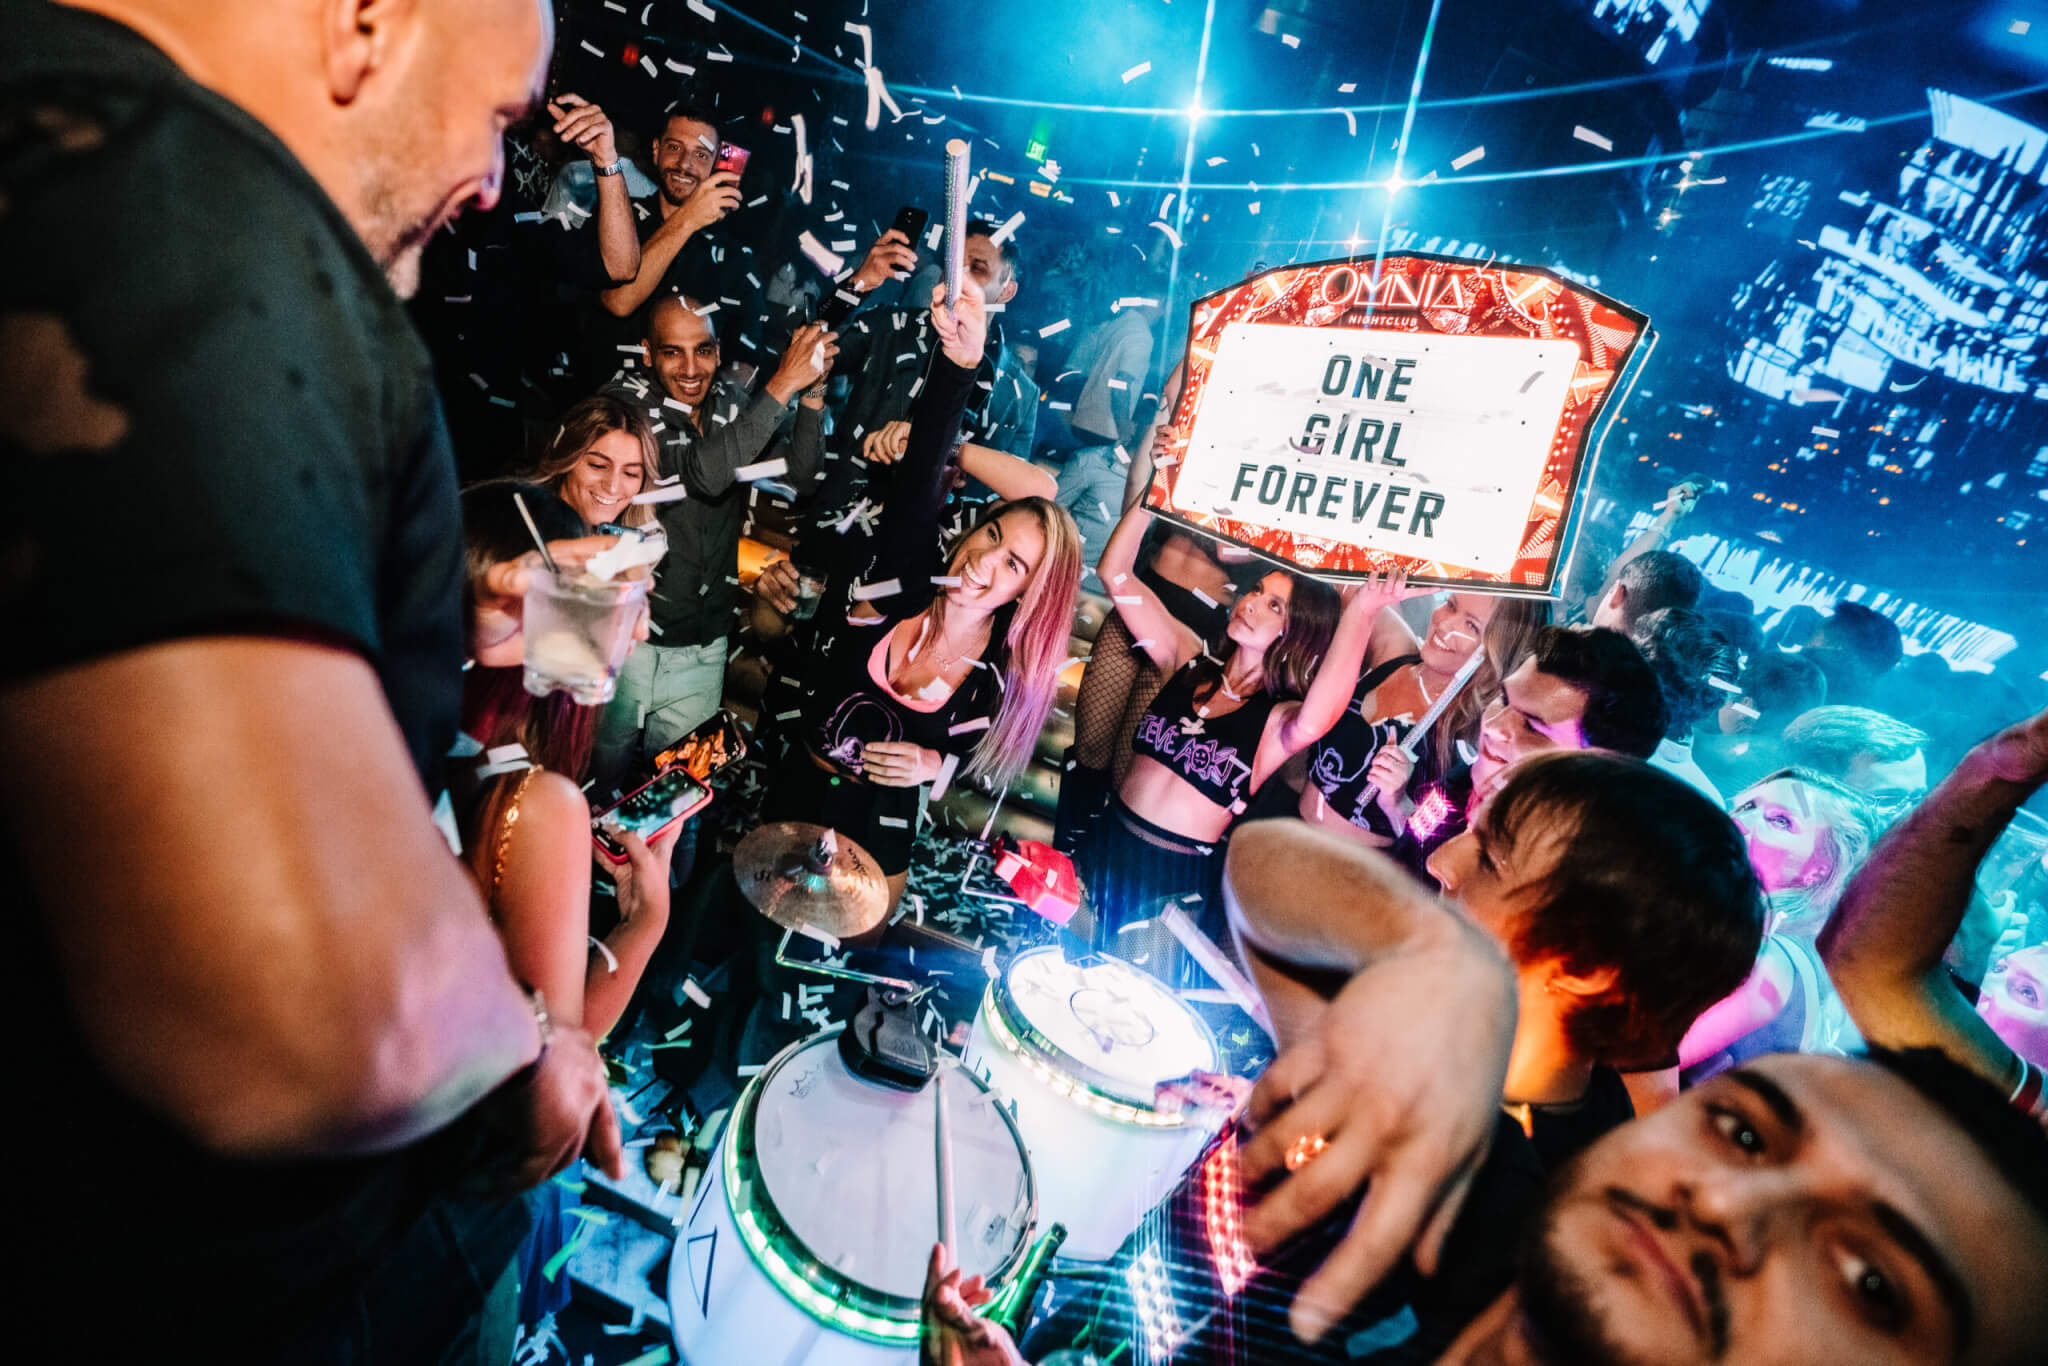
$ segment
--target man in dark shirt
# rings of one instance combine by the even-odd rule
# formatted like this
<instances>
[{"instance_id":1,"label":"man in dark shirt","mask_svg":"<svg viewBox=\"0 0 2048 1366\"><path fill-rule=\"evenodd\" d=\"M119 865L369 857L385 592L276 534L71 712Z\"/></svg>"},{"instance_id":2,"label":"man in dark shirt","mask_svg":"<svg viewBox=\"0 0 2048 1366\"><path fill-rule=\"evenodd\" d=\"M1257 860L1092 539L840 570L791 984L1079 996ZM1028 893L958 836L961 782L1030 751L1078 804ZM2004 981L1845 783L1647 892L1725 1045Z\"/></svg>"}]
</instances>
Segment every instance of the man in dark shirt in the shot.
<instances>
[{"instance_id":1,"label":"man in dark shirt","mask_svg":"<svg viewBox=\"0 0 2048 1366\"><path fill-rule=\"evenodd\" d=\"M11 1207L38 1247L16 1273L16 1350L38 1360L44 1331L106 1360L140 1359L207 1303L205 1354L216 1360L440 1360L464 1334L520 1235L521 1217L436 1199L478 1162L475 1125L493 1124L526 1182L572 1160L585 1141L615 1163L618 1133L589 1035L548 1028L514 980L475 889L430 818L460 704L462 547L449 454L425 355L400 311L426 239L469 200L491 202L500 165L497 129L532 101L551 49L551 12L538 0L364 10L324 28L308 4L254 23L243 7L105 0L101 14L6 0L0 66L0 251L23 263L0 283L0 434L12 495L0 508L0 606L9 624L0 682L0 890L14 934L6 991L22 1039L12 1083L37 1109L37 1170ZM91 1274L113 1236L149 1270L120 1287L118 1315ZM84 477L101 488L89 529L68 518Z\"/></svg>"},{"instance_id":2,"label":"man in dark shirt","mask_svg":"<svg viewBox=\"0 0 2048 1366\"><path fill-rule=\"evenodd\" d=\"M609 118L601 108L567 91L506 135L508 159L502 197L491 212L468 212L435 237L423 260L423 283L409 310L433 356L460 473L465 484L525 470L529 431L551 429L553 417L611 369L587 374L574 358L577 321L599 292L635 278L639 263L638 232ZM552 215L542 212L553 182L578 160L587 172L593 208L574 204Z\"/></svg>"},{"instance_id":3,"label":"man in dark shirt","mask_svg":"<svg viewBox=\"0 0 2048 1366\"><path fill-rule=\"evenodd\" d=\"M1098 1330L1134 1345L1133 1360L1164 1364L1367 1361L1378 1366L1559 1366L1730 1361L2018 1363L2037 1359L2048 1321L2048 1137L1989 1085L1932 1051L1857 1059L1779 1057L1734 1071L1593 1143L1543 1191L1520 1128L1497 1110L1518 1008L1505 957L1485 930L1408 885L1375 851L1300 823L1260 822L1234 840L1225 881L1233 921L1284 1049L1250 1097L1247 1137L1234 1156L1201 1166L1151 1230L1163 1241L1091 1285ZM927 1349L966 1366L1020 1361L1007 1339L964 1322L940 1285L927 1290ZM1348 915L1301 905L1300 888L1350 887Z\"/></svg>"},{"instance_id":4,"label":"man in dark shirt","mask_svg":"<svg viewBox=\"0 0 2048 1366\"><path fill-rule=\"evenodd\" d=\"M759 480L777 480L800 492L808 489L818 468L822 444L823 384L835 356L834 336L817 323L800 328L762 392L752 396L721 370L722 349L701 304L685 295L658 298L647 314L646 370L622 370L601 392L642 408L656 431L668 484L655 494L669 548L649 598L653 639L628 657L614 698L600 718L594 771L601 788L616 781L715 713L723 695L727 642L739 603L738 545Z\"/></svg>"},{"instance_id":5,"label":"man in dark shirt","mask_svg":"<svg viewBox=\"0 0 2048 1366\"><path fill-rule=\"evenodd\" d=\"M743 386L750 386L756 368L772 358L761 353L763 283L753 249L721 226L742 206L741 174L715 168L720 137L711 113L687 104L670 112L653 147L657 194L652 205L634 203L641 243L641 264L633 279L600 295L605 312L622 322L600 330L620 351L632 347L644 334L649 303L665 296L687 295L700 304Z\"/></svg>"}]
</instances>

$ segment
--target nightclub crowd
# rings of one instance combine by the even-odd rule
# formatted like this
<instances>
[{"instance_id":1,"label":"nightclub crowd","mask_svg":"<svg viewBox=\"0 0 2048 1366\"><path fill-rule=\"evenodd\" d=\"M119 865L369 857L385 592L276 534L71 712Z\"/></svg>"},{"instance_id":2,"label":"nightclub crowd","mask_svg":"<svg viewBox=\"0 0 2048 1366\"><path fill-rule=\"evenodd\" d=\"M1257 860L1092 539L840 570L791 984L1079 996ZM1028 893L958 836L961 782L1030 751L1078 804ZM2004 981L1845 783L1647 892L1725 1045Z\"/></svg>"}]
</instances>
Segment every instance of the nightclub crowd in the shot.
<instances>
[{"instance_id":1,"label":"nightclub crowd","mask_svg":"<svg viewBox=\"0 0 2048 1366\"><path fill-rule=\"evenodd\" d=\"M640 1165L614 1047L630 1028L668 1030L674 980L723 956L733 1026L696 1063L749 1078L825 1024L770 923L732 893L728 831L803 822L858 848L896 925L934 848L1011 837L1072 865L1084 906L1048 942L1080 964L1148 950L1166 988L1209 982L1160 909L1181 906L1271 1040L1260 1064L1168 1084L1209 1136L1114 1255L1053 1261L1023 1313L978 1313L1002 1288L930 1237L913 1345L925 1362L2025 1362L2048 1336L2048 845L2004 837L2048 779L2048 720L2037 680L1996 679L2001 716L1953 702L1947 667L1869 605L1765 611L1671 548L1712 481L1689 475L1595 529L1557 599L1311 576L1153 513L1154 457L1183 385L1163 263L1125 245L1094 266L1034 260L1030 230L971 220L949 277L939 195L825 272L810 251L761 249L723 118L689 95L639 130L549 80L554 26L534 0L246 5L8 3L0 79L0 241L21 269L0 286L11 481L0 581L12 626L0 713L23 1163L15 1335L86 1358L498 1363L567 1300L568 1180ZM619 565L631 639L607 701L533 690L535 583ZM755 777L646 839L604 815L736 713ZM1003 326L1031 291L1074 326L1056 339ZM101 487L78 524L44 515L89 479Z\"/></svg>"}]
</instances>

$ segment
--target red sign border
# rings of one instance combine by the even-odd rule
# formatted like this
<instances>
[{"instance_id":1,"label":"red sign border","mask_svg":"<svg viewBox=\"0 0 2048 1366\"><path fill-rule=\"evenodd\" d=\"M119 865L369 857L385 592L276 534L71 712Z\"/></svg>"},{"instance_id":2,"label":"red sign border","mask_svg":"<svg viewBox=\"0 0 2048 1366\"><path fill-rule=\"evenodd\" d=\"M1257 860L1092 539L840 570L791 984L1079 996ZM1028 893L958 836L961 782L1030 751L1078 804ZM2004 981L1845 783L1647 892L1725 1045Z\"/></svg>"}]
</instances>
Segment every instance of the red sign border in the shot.
<instances>
[{"instance_id":1,"label":"red sign border","mask_svg":"<svg viewBox=\"0 0 2048 1366\"><path fill-rule=\"evenodd\" d=\"M1548 268L1404 250L1379 257L1359 256L1275 266L1189 303L1185 378L1170 429L1160 437L1155 454L1159 459L1144 501L1156 514L1205 536L1241 547L1282 568L1324 579L1349 582L1381 569L1407 568L1413 585L1461 588L1498 595L1554 598L1564 576L1579 497L1589 481L1611 419L1632 386L1657 339L1647 315ZM1523 554L1506 575L1415 572L1427 564L1458 572L1462 567L1354 547L1335 552L1359 563L1306 565L1271 547L1307 539L1285 532L1263 531L1218 515L1181 513L1169 503L1212 362L1200 346L1220 334L1232 301L1266 288L1284 299L1287 290L1349 266L1361 281L1379 278L1375 289L1390 287L1397 265L1464 267L1469 279L1507 284L1512 277L1535 278L1616 316L1632 328L1626 343L1612 353L1610 366L1590 368L1592 344L1581 335L1580 375L1607 374L1582 400L1569 400L1561 425L1575 429L1567 462L1556 472L1560 496L1556 513L1543 511L1544 490L1539 489L1524 536L1525 553L1533 543L1548 547L1542 555ZM1340 319L1311 325L1356 327L1360 331L1533 337L1545 335L1542 322L1496 299L1486 320L1460 333L1424 325L1426 311L1410 285L1416 307L1396 313L1369 301L1342 308ZM1390 329L1372 324L1391 315L1413 317L1416 326ZM1527 294L1510 286L1503 291L1509 301L1528 298ZM1204 309L1216 309L1207 326L1197 327ZM1257 314L1258 321L1274 321L1271 310ZM1294 275L1303 279L1276 286L1275 282ZM1301 308L1286 309L1298 319ZM1255 535L1235 533L1240 526Z\"/></svg>"}]
</instances>

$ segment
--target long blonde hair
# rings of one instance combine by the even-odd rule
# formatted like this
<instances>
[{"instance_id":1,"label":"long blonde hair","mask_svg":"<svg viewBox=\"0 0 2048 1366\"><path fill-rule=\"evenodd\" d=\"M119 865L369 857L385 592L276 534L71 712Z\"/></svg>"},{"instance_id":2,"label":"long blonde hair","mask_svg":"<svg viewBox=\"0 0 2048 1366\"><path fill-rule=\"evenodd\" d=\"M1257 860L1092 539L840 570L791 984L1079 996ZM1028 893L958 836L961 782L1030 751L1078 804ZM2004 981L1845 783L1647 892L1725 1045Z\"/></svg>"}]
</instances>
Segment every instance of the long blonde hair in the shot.
<instances>
[{"instance_id":1,"label":"long blonde hair","mask_svg":"<svg viewBox=\"0 0 2048 1366\"><path fill-rule=\"evenodd\" d=\"M1786 767L1769 774L1744 788L1728 805L1733 811L1748 793L1778 780L1797 783L1808 789L1825 833L1817 851L1827 859L1826 871L1812 883L1766 894L1769 913L1767 931L1811 939L1817 934L1851 878L1868 855L1880 826L1876 814L1861 793L1810 768Z\"/></svg>"},{"instance_id":2,"label":"long blonde hair","mask_svg":"<svg viewBox=\"0 0 2048 1366\"><path fill-rule=\"evenodd\" d=\"M635 438L641 449L644 470L642 493L663 475L659 447L649 422L640 410L614 396L598 394L575 403L563 413L558 428L529 477L559 494L563 482L597 438L614 431L625 431ZM620 525L640 527L656 520L653 506L630 503L620 520Z\"/></svg>"},{"instance_id":3,"label":"long blonde hair","mask_svg":"<svg viewBox=\"0 0 2048 1366\"><path fill-rule=\"evenodd\" d=\"M963 776L998 784L1008 782L1028 764L1055 699L1060 669L1067 656L1083 563L1082 539L1070 514L1061 505L1041 497L1029 497L996 504L949 548L948 561L973 536L1011 510L1027 511L1038 520L1046 545L1035 573L1014 605L1003 643L1000 679L1003 693L996 715L963 769ZM943 625L945 597L940 595L932 607L936 623Z\"/></svg>"}]
</instances>

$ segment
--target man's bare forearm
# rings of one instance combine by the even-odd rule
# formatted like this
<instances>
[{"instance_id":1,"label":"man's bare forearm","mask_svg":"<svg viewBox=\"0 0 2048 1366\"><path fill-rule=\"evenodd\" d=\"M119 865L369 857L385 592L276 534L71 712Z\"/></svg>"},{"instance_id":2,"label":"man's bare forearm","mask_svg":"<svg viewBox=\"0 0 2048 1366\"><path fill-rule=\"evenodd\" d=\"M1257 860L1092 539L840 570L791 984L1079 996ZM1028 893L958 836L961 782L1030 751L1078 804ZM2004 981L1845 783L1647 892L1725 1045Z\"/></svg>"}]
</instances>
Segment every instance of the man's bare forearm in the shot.
<instances>
[{"instance_id":1,"label":"man's bare forearm","mask_svg":"<svg viewBox=\"0 0 2048 1366\"><path fill-rule=\"evenodd\" d=\"M1381 957L1460 929L1459 916L1426 893L1392 859L1347 837L1303 823L1273 821L1245 825L1233 836L1227 857L1225 899L1232 927L1249 945L1272 958L1304 968L1349 976Z\"/></svg>"},{"instance_id":2,"label":"man's bare forearm","mask_svg":"<svg viewBox=\"0 0 2048 1366\"><path fill-rule=\"evenodd\" d=\"M635 282L641 266L641 250L623 174L597 177L597 214L596 219L601 259L609 279L617 286Z\"/></svg>"},{"instance_id":3,"label":"man's bare forearm","mask_svg":"<svg viewBox=\"0 0 2048 1366\"><path fill-rule=\"evenodd\" d=\"M640 247L638 270L631 280L600 295L601 300L608 311L619 317L629 317L650 298L683 247L694 233L679 212L670 215Z\"/></svg>"},{"instance_id":4,"label":"man's bare forearm","mask_svg":"<svg viewBox=\"0 0 2048 1366\"><path fill-rule=\"evenodd\" d=\"M1832 980L1858 1028L1869 1042L1894 1047L1937 1046L1996 1084L2010 1084L2014 1056L1959 991L1942 966L1944 950L1964 920L1978 863L2038 783L2022 783L1997 775L1980 745L1913 811L1887 834L1851 883L1819 936L1819 946Z\"/></svg>"},{"instance_id":5,"label":"man's bare forearm","mask_svg":"<svg viewBox=\"0 0 2048 1366\"><path fill-rule=\"evenodd\" d=\"M2033 789L1990 773L1975 750L1881 841L1848 887L1819 939L1831 973L1914 978L1939 969L1944 951L1962 923L1979 863Z\"/></svg>"},{"instance_id":6,"label":"man's bare forearm","mask_svg":"<svg viewBox=\"0 0 2048 1366\"><path fill-rule=\"evenodd\" d=\"M109 1078L213 1150L238 1157L376 1151L436 1130L536 1055L539 1034L469 877L442 842L373 672L356 654L301 642L239 637L168 642L63 671L0 693L0 811L28 866L72 1016ZM313 735L346 763L277 763ZM122 831L78 858L74 823L89 811L94 829ZM107 718L148 713L150 727L109 726Z\"/></svg>"},{"instance_id":7,"label":"man's bare forearm","mask_svg":"<svg viewBox=\"0 0 2048 1366\"><path fill-rule=\"evenodd\" d=\"M998 497L1006 501L1028 497L1054 498L1058 491L1057 481L1048 473L1014 454L965 441L960 448L959 462L962 470L994 491Z\"/></svg>"}]
</instances>

